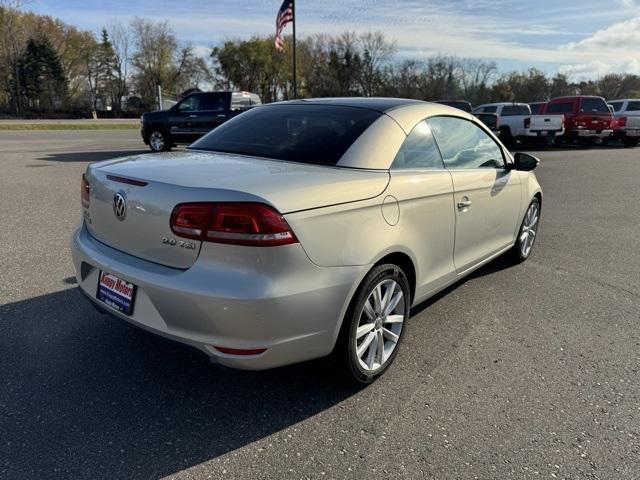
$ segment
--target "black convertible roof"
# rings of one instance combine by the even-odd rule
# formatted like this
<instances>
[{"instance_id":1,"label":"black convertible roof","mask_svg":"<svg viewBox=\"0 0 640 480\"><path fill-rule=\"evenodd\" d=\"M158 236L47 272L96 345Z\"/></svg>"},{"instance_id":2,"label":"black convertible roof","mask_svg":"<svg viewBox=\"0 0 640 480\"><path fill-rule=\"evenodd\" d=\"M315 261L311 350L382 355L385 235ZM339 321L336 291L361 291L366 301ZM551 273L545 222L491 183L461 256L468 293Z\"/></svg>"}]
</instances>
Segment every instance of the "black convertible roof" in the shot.
<instances>
[{"instance_id":1,"label":"black convertible roof","mask_svg":"<svg viewBox=\"0 0 640 480\"><path fill-rule=\"evenodd\" d=\"M386 112L394 109L400 107L413 104L427 103L421 100L397 98L375 97L335 97L333 98L319 98L303 99L278 102L277 105L281 105L285 104L290 105L300 104L333 105L340 106L364 108L381 112Z\"/></svg>"}]
</instances>

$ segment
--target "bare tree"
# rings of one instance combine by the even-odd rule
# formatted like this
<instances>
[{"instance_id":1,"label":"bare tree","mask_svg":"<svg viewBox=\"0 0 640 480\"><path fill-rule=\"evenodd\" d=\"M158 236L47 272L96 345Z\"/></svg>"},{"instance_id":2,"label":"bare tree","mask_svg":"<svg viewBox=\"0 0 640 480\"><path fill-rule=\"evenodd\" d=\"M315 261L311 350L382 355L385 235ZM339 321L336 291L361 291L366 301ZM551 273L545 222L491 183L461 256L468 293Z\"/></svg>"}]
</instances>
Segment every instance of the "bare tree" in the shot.
<instances>
[{"instance_id":1,"label":"bare tree","mask_svg":"<svg viewBox=\"0 0 640 480\"><path fill-rule=\"evenodd\" d=\"M358 38L358 43L362 52L362 62L359 81L362 91L365 96L372 96L378 94L384 87L384 83L383 66L388 63L393 56L396 50L395 43L388 41L382 32L367 32L362 34Z\"/></svg>"},{"instance_id":2,"label":"bare tree","mask_svg":"<svg viewBox=\"0 0 640 480\"><path fill-rule=\"evenodd\" d=\"M171 90L172 70L173 62L177 49L177 41L167 22L156 22L136 17L131 23L132 36L135 50L131 58L131 63L134 70L134 79L136 90L148 107L153 105L157 86L160 86L167 90Z\"/></svg>"},{"instance_id":3,"label":"bare tree","mask_svg":"<svg viewBox=\"0 0 640 480\"><path fill-rule=\"evenodd\" d=\"M497 66L495 62L487 62L477 59L463 58L458 61L457 70L463 97L473 104L477 104L482 103L487 100L487 94L489 86L496 76L498 71Z\"/></svg>"},{"instance_id":4,"label":"bare tree","mask_svg":"<svg viewBox=\"0 0 640 480\"><path fill-rule=\"evenodd\" d=\"M111 102L118 114L122 110L122 99L129 93L129 70L133 45L132 32L127 26L113 18L106 27L110 37L113 51L113 73L115 77L111 90Z\"/></svg>"}]
</instances>

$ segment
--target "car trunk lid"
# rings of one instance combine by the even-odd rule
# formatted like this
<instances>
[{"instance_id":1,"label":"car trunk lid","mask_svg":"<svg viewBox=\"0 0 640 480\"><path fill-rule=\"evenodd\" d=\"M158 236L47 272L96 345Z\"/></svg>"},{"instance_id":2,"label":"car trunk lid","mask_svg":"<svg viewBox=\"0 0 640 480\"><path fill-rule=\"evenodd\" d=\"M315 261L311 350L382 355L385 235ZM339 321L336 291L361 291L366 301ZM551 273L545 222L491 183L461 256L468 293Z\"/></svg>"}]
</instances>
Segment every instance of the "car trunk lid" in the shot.
<instances>
[{"instance_id":1,"label":"car trunk lid","mask_svg":"<svg viewBox=\"0 0 640 480\"><path fill-rule=\"evenodd\" d=\"M389 182L389 172L316 166L234 155L199 152L181 152L155 155L141 155L94 164L89 167L87 175L91 190L90 205L85 215L88 231L99 241L129 254L160 264L183 269L190 267L198 257L201 245L200 241L181 238L172 233L170 226L171 213L177 204L191 202L256 202L269 204L282 214L371 198L381 194Z\"/></svg>"}]
</instances>

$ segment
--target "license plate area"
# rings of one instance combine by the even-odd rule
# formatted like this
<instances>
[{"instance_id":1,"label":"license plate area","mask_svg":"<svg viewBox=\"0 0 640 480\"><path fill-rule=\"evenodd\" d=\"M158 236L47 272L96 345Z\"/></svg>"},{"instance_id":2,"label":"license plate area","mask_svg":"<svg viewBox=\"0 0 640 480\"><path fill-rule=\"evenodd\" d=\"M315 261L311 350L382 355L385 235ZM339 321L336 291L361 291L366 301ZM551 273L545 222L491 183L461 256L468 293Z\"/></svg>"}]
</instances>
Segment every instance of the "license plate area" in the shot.
<instances>
[{"instance_id":1,"label":"license plate area","mask_svg":"<svg viewBox=\"0 0 640 480\"><path fill-rule=\"evenodd\" d=\"M96 296L97 299L119 312L128 316L132 315L135 300L136 288L134 284L127 282L114 275L100 270Z\"/></svg>"}]
</instances>

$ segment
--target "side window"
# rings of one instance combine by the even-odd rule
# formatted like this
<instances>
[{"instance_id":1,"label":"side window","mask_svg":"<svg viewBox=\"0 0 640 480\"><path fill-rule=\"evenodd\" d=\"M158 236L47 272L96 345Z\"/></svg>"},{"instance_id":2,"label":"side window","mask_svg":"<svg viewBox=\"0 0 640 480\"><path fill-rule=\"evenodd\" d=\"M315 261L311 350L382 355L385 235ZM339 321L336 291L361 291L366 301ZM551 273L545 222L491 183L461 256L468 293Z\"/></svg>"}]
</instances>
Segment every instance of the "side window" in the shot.
<instances>
[{"instance_id":1,"label":"side window","mask_svg":"<svg viewBox=\"0 0 640 480\"><path fill-rule=\"evenodd\" d=\"M626 111L640 111L640 101L629 101L627 107Z\"/></svg>"},{"instance_id":2,"label":"side window","mask_svg":"<svg viewBox=\"0 0 640 480\"><path fill-rule=\"evenodd\" d=\"M226 105L225 96L217 93L209 93L203 95L199 106L200 110L205 111L221 111L225 110Z\"/></svg>"},{"instance_id":3,"label":"side window","mask_svg":"<svg viewBox=\"0 0 640 480\"><path fill-rule=\"evenodd\" d=\"M421 121L413 129L407 137L396 156L392 165L391 169L439 169L443 168L443 162L429 125L425 121Z\"/></svg>"},{"instance_id":4,"label":"side window","mask_svg":"<svg viewBox=\"0 0 640 480\"><path fill-rule=\"evenodd\" d=\"M178 108L180 112L190 112L199 110L200 97L197 95L193 95L188 97L178 104Z\"/></svg>"},{"instance_id":5,"label":"side window","mask_svg":"<svg viewBox=\"0 0 640 480\"><path fill-rule=\"evenodd\" d=\"M470 121L454 117L434 117L427 120L440 149L446 168L453 169L501 168L505 166L502 150L494 140L479 127Z\"/></svg>"},{"instance_id":6,"label":"side window","mask_svg":"<svg viewBox=\"0 0 640 480\"><path fill-rule=\"evenodd\" d=\"M484 107L483 113L496 113L497 111L497 106L487 106L489 107Z\"/></svg>"}]
</instances>

